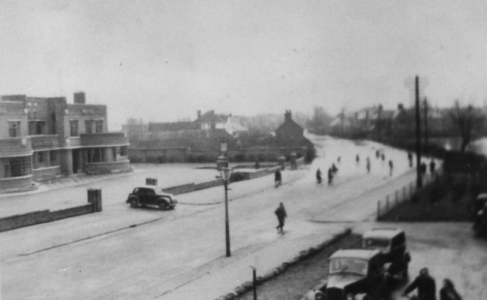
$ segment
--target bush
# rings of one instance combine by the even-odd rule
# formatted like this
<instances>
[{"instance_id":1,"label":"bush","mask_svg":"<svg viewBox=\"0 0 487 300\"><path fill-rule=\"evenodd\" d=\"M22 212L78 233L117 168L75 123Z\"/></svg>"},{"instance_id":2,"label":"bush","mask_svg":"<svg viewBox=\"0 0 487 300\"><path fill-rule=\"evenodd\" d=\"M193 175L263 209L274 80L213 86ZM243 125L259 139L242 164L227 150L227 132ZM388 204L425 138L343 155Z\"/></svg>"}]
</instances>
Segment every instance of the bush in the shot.
<instances>
[{"instance_id":1,"label":"bush","mask_svg":"<svg viewBox=\"0 0 487 300\"><path fill-rule=\"evenodd\" d=\"M243 154L238 154L234 156L234 160L237 162L241 162L245 161L245 155Z\"/></svg>"}]
</instances>

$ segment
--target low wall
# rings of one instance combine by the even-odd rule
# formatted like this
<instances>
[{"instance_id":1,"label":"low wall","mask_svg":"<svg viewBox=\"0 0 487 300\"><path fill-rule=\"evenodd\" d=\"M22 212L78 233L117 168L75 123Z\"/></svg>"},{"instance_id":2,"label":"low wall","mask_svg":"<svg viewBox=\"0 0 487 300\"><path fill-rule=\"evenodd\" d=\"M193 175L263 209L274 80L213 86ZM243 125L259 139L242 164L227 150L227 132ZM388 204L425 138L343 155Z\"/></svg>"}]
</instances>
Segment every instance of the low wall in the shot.
<instances>
[{"instance_id":1,"label":"low wall","mask_svg":"<svg viewBox=\"0 0 487 300\"><path fill-rule=\"evenodd\" d=\"M51 167L35 169L32 172L34 180L37 181L47 180L55 178L61 175L61 170L60 166L55 166Z\"/></svg>"},{"instance_id":2,"label":"low wall","mask_svg":"<svg viewBox=\"0 0 487 300\"><path fill-rule=\"evenodd\" d=\"M223 180L219 179L211 181L210 181L197 184L194 185L194 191L203 190L201 189L206 189L214 187L224 185Z\"/></svg>"},{"instance_id":3,"label":"low wall","mask_svg":"<svg viewBox=\"0 0 487 300\"><path fill-rule=\"evenodd\" d=\"M87 174L104 174L122 172L128 172L132 170L130 166L130 162L129 160L126 160L122 161L109 162L99 163L85 163L84 166L85 170Z\"/></svg>"},{"instance_id":4,"label":"low wall","mask_svg":"<svg viewBox=\"0 0 487 300\"><path fill-rule=\"evenodd\" d=\"M92 204L89 204L81 206L50 212L49 210L38 211L30 213L8 217L0 219L0 232L11 230L33 225L50 222L67 218L93 213L94 209Z\"/></svg>"},{"instance_id":5,"label":"low wall","mask_svg":"<svg viewBox=\"0 0 487 300\"><path fill-rule=\"evenodd\" d=\"M176 195L180 194L187 193L191 192L195 190L195 185L194 183L191 183L187 184L177 186L171 187L170 187L163 189L164 192L169 193Z\"/></svg>"},{"instance_id":6,"label":"low wall","mask_svg":"<svg viewBox=\"0 0 487 300\"><path fill-rule=\"evenodd\" d=\"M33 176L31 175L28 175L19 177L0 178L0 194L10 192L27 190L33 188Z\"/></svg>"},{"instance_id":7,"label":"low wall","mask_svg":"<svg viewBox=\"0 0 487 300\"><path fill-rule=\"evenodd\" d=\"M275 173L276 171L281 169L280 165L275 167L267 169L262 169L252 173L247 173L249 174L249 178L247 179L253 179L265 176L271 174Z\"/></svg>"}]
</instances>

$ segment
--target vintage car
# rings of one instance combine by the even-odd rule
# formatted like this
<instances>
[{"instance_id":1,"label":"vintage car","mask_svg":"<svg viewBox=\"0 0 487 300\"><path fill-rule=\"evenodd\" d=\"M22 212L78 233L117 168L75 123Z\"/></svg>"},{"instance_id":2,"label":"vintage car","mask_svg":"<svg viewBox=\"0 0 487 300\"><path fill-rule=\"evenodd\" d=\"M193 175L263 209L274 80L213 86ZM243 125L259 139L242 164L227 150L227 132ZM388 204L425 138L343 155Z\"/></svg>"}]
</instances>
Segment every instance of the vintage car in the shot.
<instances>
[{"instance_id":1,"label":"vintage car","mask_svg":"<svg viewBox=\"0 0 487 300\"><path fill-rule=\"evenodd\" d=\"M384 265L384 256L379 250L359 249L350 249L346 250L340 250L334 253L329 259L329 272L328 277L323 286L318 289L324 294L318 296L328 300L340 300L363 299L365 298L375 300L385 298L387 293L387 285L386 281L387 275Z\"/></svg>"},{"instance_id":2,"label":"vintage car","mask_svg":"<svg viewBox=\"0 0 487 300\"><path fill-rule=\"evenodd\" d=\"M380 251L385 256L386 262L386 268L391 279L392 278L408 279L408 268L411 257L408 251L407 252L406 237L404 231L396 228L376 228L369 231L365 232L362 238L362 247L365 249L375 249Z\"/></svg>"},{"instance_id":3,"label":"vintage car","mask_svg":"<svg viewBox=\"0 0 487 300\"><path fill-rule=\"evenodd\" d=\"M175 198L173 194L163 192L162 188L155 186L142 186L140 187L136 187L129 195L126 201L131 207L136 208L136 207L149 205L152 206L156 206L162 210L174 209L177 203L177 199Z\"/></svg>"}]
</instances>

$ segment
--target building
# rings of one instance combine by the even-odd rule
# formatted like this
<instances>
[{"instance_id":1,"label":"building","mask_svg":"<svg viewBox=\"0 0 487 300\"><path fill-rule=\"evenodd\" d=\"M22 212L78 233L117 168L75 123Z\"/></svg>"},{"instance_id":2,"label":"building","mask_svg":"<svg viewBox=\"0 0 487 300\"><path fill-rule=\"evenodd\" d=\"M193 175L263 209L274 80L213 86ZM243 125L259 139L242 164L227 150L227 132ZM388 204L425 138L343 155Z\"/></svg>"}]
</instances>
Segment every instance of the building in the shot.
<instances>
[{"instance_id":1,"label":"building","mask_svg":"<svg viewBox=\"0 0 487 300\"><path fill-rule=\"evenodd\" d=\"M298 157L305 157L307 162L311 162L315 158L315 153L314 144L304 136L304 129L292 119L292 114L290 110L285 112L285 116L284 123L276 129L275 134L275 141L277 146L283 149L282 151L287 151L293 149L293 147L302 148L306 152L298 151L294 150L293 152L297 152ZM281 153L287 156L290 153Z\"/></svg>"},{"instance_id":2,"label":"building","mask_svg":"<svg viewBox=\"0 0 487 300\"><path fill-rule=\"evenodd\" d=\"M128 139L123 132L108 132L107 123L107 109L105 105L86 105L85 94L81 92L74 94L74 104L68 104L65 97L44 98L21 95L1 96L0 101L0 192L31 189L34 181L44 180L81 173L91 174L117 172L122 172L131 170L127 154Z\"/></svg>"}]
</instances>

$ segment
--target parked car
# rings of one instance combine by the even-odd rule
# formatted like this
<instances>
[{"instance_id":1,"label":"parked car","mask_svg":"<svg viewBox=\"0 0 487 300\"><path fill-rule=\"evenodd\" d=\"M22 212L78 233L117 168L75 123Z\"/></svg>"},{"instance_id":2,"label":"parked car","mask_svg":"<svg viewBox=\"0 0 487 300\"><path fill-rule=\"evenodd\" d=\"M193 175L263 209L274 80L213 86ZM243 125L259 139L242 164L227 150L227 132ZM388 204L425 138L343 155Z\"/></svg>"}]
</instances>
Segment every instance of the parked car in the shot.
<instances>
[{"instance_id":1,"label":"parked car","mask_svg":"<svg viewBox=\"0 0 487 300\"><path fill-rule=\"evenodd\" d=\"M329 275L324 285L318 289L324 294L324 299L331 300L339 300L362 299L365 297L368 299L377 300L387 297L388 290L386 280L387 276L385 266L384 256L379 250L361 249L350 249L346 250L339 250L330 256L329 261Z\"/></svg>"},{"instance_id":2,"label":"parked car","mask_svg":"<svg viewBox=\"0 0 487 300\"><path fill-rule=\"evenodd\" d=\"M175 198L173 194L163 192L162 188L154 186L142 186L140 187L136 187L129 195L126 201L130 206L134 208L147 205L159 207L162 210L174 209L177 203L177 199Z\"/></svg>"},{"instance_id":3,"label":"parked car","mask_svg":"<svg viewBox=\"0 0 487 300\"><path fill-rule=\"evenodd\" d=\"M392 278L399 278L404 280L408 278L408 268L411 257L408 251L407 252L406 237L404 231L396 228L376 228L369 231L365 232L362 238L362 247L365 249L375 249L380 251L385 256L386 264L386 268L391 279Z\"/></svg>"}]
</instances>

